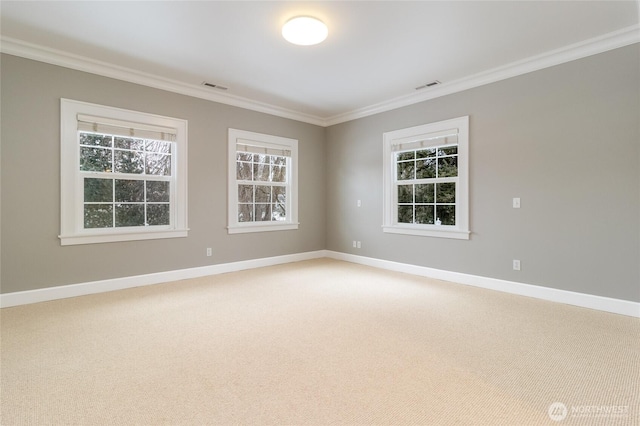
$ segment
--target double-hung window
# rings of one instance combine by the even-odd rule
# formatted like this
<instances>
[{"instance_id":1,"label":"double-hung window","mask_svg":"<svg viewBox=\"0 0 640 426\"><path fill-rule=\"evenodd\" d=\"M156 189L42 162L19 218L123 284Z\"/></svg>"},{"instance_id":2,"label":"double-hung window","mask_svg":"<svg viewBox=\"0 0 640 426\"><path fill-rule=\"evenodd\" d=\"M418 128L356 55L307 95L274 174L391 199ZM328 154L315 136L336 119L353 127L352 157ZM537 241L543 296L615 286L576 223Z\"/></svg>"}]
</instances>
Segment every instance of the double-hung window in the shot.
<instances>
[{"instance_id":1,"label":"double-hung window","mask_svg":"<svg viewBox=\"0 0 640 426\"><path fill-rule=\"evenodd\" d=\"M297 214L297 140L275 136L233 129L229 129L228 150L229 187L228 192L228 233L237 233L298 229Z\"/></svg>"},{"instance_id":2,"label":"double-hung window","mask_svg":"<svg viewBox=\"0 0 640 426\"><path fill-rule=\"evenodd\" d=\"M462 239L469 239L468 200L468 116L384 133L384 217L383 232Z\"/></svg>"},{"instance_id":3,"label":"double-hung window","mask_svg":"<svg viewBox=\"0 0 640 426\"><path fill-rule=\"evenodd\" d=\"M183 120L75 101L61 99L61 240L63 245L161 238L182 237L187 235L186 198L186 151L187 123Z\"/></svg>"}]
</instances>

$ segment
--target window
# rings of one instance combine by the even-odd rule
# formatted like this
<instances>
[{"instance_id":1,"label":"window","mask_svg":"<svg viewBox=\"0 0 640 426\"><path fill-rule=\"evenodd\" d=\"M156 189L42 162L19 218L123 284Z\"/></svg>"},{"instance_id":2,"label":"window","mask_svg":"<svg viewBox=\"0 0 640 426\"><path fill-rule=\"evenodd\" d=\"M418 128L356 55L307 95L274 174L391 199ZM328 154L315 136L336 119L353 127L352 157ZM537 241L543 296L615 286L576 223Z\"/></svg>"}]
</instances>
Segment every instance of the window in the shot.
<instances>
[{"instance_id":1,"label":"window","mask_svg":"<svg viewBox=\"0 0 640 426\"><path fill-rule=\"evenodd\" d=\"M297 229L297 140L233 129L229 129L228 152L229 187L228 194L228 233L238 233Z\"/></svg>"},{"instance_id":2,"label":"window","mask_svg":"<svg viewBox=\"0 0 640 426\"><path fill-rule=\"evenodd\" d=\"M178 237L187 236L186 179L187 121L75 101L61 99L61 243L66 245Z\"/></svg>"},{"instance_id":3,"label":"window","mask_svg":"<svg viewBox=\"0 0 640 426\"><path fill-rule=\"evenodd\" d=\"M390 132L384 134L384 195L383 232L462 239L469 239L468 212L468 116Z\"/></svg>"}]
</instances>

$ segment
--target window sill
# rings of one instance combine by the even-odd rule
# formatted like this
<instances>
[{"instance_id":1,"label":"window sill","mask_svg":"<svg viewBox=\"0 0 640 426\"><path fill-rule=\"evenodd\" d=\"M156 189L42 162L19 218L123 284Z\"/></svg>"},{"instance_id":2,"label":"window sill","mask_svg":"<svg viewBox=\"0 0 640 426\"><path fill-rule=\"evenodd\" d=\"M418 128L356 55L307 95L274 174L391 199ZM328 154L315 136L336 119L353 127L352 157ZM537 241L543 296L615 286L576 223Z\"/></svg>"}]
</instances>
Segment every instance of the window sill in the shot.
<instances>
[{"instance_id":1,"label":"window sill","mask_svg":"<svg viewBox=\"0 0 640 426\"><path fill-rule=\"evenodd\" d=\"M297 230L299 223L294 223L272 224L268 225L261 223L250 222L245 224L241 225L228 226L228 234L248 233L259 232L281 231L288 230Z\"/></svg>"},{"instance_id":2,"label":"window sill","mask_svg":"<svg viewBox=\"0 0 640 426\"><path fill-rule=\"evenodd\" d=\"M398 234L444 238L468 240L470 239L470 231L466 230L462 230L455 228L448 228L440 226L421 227L411 226L389 226L385 225L383 228L383 232L388 233L394 233Z\"/></svg>"},{"instance_id":3,"label":"window sill","mask_svg":"<svg viewBox=\"0 0 640 426\"><path fill-rule=\"evenodd\" d=\"M130 232L106 233L98 234L94 233L90 234L62 235L59 236L62 246L88 244L116 242L157 239L176 238L187 237L189 229L181 229L179 230L172 230L152 231L142 232L138 231Z\"/></svg>"}]
</instances>

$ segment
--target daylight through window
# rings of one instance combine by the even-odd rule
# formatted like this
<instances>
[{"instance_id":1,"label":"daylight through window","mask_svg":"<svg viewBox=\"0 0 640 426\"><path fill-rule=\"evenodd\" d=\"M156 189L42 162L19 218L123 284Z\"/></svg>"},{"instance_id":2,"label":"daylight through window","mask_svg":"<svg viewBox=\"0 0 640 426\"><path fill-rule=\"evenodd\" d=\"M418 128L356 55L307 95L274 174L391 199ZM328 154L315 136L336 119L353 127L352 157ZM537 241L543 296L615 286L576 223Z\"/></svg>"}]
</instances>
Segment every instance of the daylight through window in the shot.
<instances>
[{"instance_id":1,"label":"daylight through window","mask_svg":"<svg viewBox=\"0 0 640 426\"><path fill-rule=\"evenodd\" d=\"M63 245L186 236L186 121L165 117L63 99L61 103L61 175L62 179L61 198L61 240Z\"/></svg>"},{"instance_id":2,"label":"daylight through window","mask_svg":"<svg viewBox=\"0 0 640 426\"><path fill-rule=\"evenodd\" d=\"M115 135L79 131L80 157L80 174L83 181L83 206L84 228L102 228L144 226L168 226L171 222L170 198L171 190L171 143L157 140L119 137Z\"/></svg>"},{"instance_id":3,"label":"daylight through window","mask_svg":"<svg viewBox=\"0 0 640 426\"><path fill-rule=\"evenodd\" d=\"M267 231L297 228L297 140L230 129L229 134L229 174L229 233Z\"/></svg>"},{"instance_id":4,"label":"daylight through window","mask_svg":"<svg viewBox=\"0 0 640 426\"><path fill-rule=\"evenodd\" d=\"M464 239L468 239L468 117L461 118L390 132L384 134L384 181L385 201L383 229L385 232Z\"/></svg>"},{"instance_id":5,"label":"daylight through window","mask_svg":"<svg viewBox=\"0 0 640 426\"><path fill-rule=\"evenodd\" d=\"M287 217L287 188L288 184L287 165L290 161L290 156L280 155L256 154L249 152L238 151L236 165L238 189L238 222L270 221L285 221Z\"/></svg>"},{"instance_id":6,"label":"daylight through window","mask_svg":"<svg viewBox=\"0 0 640 426\"><path fill-rule=\"evenodd\" d=\"M397 211L398 223L431 224L450 226L455 226L456 222L455 213L456 199L455 195L458 175L457 158L457 139L455 135L445 139L456 140L455 144L431 148L399 152L396 156L396 167Z\"/></svg>"}]
</instances>

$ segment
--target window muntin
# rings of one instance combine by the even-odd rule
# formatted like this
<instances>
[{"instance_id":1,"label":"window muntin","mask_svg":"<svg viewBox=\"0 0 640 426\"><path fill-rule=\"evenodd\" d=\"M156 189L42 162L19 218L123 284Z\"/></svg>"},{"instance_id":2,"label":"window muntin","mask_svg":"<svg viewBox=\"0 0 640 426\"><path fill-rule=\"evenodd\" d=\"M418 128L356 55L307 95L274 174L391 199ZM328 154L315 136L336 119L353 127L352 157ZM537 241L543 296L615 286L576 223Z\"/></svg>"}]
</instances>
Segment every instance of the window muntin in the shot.
<instances>
[{"instance_id":1,"label":"window muntin","mask_svg":"<svg viewBox=\"0 0 640 426\"><path fill-rule=\"evenodd\" d=\"M63 245L178 237L187 236L186 169L187 121L76 101L61 99L61 241Z\"/></svg>"},{"instance_id":2,"label":"window muntin","mask_svg":"<svg viewBox=\"0 0 640 426\"><path fill-rule=\"evenodd\" d=\"M395 153L397 210L396 223L407 223L434 225L455 226L456 194L456 189L458 173L458 145L450 145L438 146L427 149L415 149Z\"/></svg>"},{"instance_id":3,"label":"window muntin","mask_svg":"<svg viewBox=\"0 0 640 426\"><path fill-rule=\"evenodd\" d=\"M255 232L291 229L297 229L297 140L233 129L229 129L229 166L228 229L229 233Z\"/></svg>"},{"instance_id":4,"label":"window muntin","mask_svg":"<svg viewBox=\"0 0 640 426\"><path fill-rule=\"evenodd\" d=\"M236 175L238 188L238 222L287 221L287 195L289 184L289 176L287 171L290 167L291 157L282 155L255 154L248 152L237 151Z\"/></svg>"},{"instance_id":5,"label":"window muntin","mask_svg":"<svg viewBox=\"0 0 640 426\"><path fill-rule=\"evenodd\" d=\"M469 239L468 220L468 116L455 119L384 133L384 193L383 232L464 239Z\"/></svg>"},{"instance_id":6,"label":"window muntin","mask_svg":"<svg viewBox=\"0 0 640 426\"><path fill-rule=\"evenodd\" d=\"M84 228L111 228L145 226L171 226L171 160L172 142L126 137L94 132L79 131L80 163L80 176L83 181Z\"/></svg>"}]
</instances>

